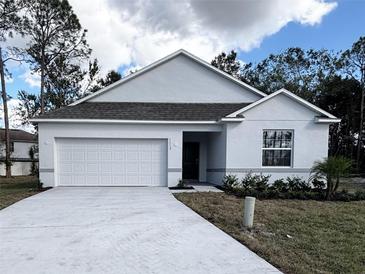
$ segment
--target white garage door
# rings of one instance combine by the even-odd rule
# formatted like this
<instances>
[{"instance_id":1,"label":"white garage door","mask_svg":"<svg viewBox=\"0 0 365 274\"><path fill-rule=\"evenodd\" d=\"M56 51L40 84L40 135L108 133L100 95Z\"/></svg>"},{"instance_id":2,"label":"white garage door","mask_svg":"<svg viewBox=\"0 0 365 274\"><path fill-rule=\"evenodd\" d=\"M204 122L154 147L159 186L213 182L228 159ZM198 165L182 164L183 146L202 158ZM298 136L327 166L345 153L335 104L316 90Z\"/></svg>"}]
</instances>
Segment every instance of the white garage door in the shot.
<instances>
[{"instance_id":1,"label":"white garage door","mask_svg":"<svg viewBox=\"0 0 365 274\"><path fill-rule=\"evenodd\" d=\"M165 140L147 139L72 139L62 138L56 140L57 148L57 163L56 170L58 178L58 185L63 186L167 186L167 144Z\"/></svg>"}]
</instances>

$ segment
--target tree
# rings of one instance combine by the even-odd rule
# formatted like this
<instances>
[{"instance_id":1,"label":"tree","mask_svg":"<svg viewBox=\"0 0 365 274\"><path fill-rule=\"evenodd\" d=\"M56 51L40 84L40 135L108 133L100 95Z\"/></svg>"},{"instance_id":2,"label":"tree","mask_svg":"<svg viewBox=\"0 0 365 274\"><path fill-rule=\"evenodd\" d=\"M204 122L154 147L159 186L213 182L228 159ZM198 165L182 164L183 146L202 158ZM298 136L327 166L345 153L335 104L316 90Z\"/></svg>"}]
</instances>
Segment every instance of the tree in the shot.
<instances>
[{"instance_id":1,"label":"tree","mask_svg":"<svg viewBox=\"0 0 365 274\"><path fill-rule=\"evenodd\" d=\"M0 42L4 42L9 37L13 37L13 31L22 32L23 17L19 16L19 12L23 7L23 1L7 0L0 0ZM8 113L8 107L7 102L8 98L6 90L5 76L7 72L5 63L13 58L8 56L4 56L3 50L0 45L0 71L1 91L1 95L3 103L4 120L5 130L5 156L6 176L7 178L11 177L10 140L9 120Z\"/></svg>"},{"instance_id":2,"label":"tree","mask_svg":"<svg viewBox=\"0 0 365 274\"><path fill-rule=\"evenodd\" d=\"M359 81L361 89L360 107L358 132L357 147L357 154L356 158L357 166L360 166L362 150L365 144L364 140L365 136L364 119L365 105L365 36L359 38L352 46L352 48L347 50L343 52L340 61L340 65L348 76Z\"/></svg>"},{"instance_id":3,"label":"tree","mask_svg":"<svg viewBox=\"0 0 365 274\"><path fill-rule=\"evenodd\" d=\"M35 116L40 114L40 95L31 94L26 91L22 90L21 89L18 93L18 98L20 102L17 111L21 120L21 122L23 125L28 123L29 119L30 119Z\"/></svg>"},{"instance_id":4,"label":"tree","mask_svg":"<svg viewBox=\"0 0 365 274\"><path fill-rule=\"evenodd\" d=\"M38 154L39 150L38 145L32 145L29 149L28 153L29 157L31 160L31 164L30 173L32 176L36 176L39 177L39 172L38 167L36 163L36 154Z\"/></svg>"},{"instance_id":5,"label":"tree","mask_svg":"<svg viewBox=\"0 0 365 274\"><path fill-rule=\"evenodd\" d=\"M355 135L358 128L361 94L361 88L359 83L356 79L342 78L340 76L336 76L324 80L320 83L317 89L316 104L321 108L336 116L341 118L341 123L331 124L330 126L329 155L343 155L347 157L356 159L356 140Z\"/></svg>"},{"instance_id":6,"label":"tree","mask_svg":"<svg viewBox=\"0 0 365 274\"><path fill-rule=\"evenodd\" d=\"M300 48L289 48L283 52L276 55L271 54L267 58L256 64L248 63L242 67L240 76L241 80L255 87L268 93L275 92L281 88L285 88L307 100L313 102L315 101L316 89L319 83L330 76L335 74L335 64L336 56L330 52L323 50L318 51L310 49L306 51Z\"/></svg>"},{"instance_id":7,"label":"tree","mask_svg":"<svg viewBox=\"0 0 365 274\"><path fill-rule=\"evenodd\" d=\"M227 54L223 52L217 56L212 60L211 65L233 76L238 78L239 76L240 64L237 60L237 54L236 52L232 50L231 52Z\"/></svg>"},{"instance_id":8,"label":"tree","mask_svg":"<svg viewBox=\"0 0 365 274\"><path fill-rule=\"evenodd\" d=\"M45 96L46 78L51 77L49 74L52 68L54 68L56 63L60 58L64 60L63 62L72 62L76 64L81 62L89 57L91 50L86 41L86 30L82 29L78 19L67 0L29 0L27 3L27 14L28 18L26 32L30 39L25 52L29 55L28 62L30 63L32 71L36 73L40 73L40 80L41 84L40 91L40 113L44 113L45 107Z\"/></svg>"},{"instance_id":9,"label":"tree","mask_svg":"<svg viewBox=\"0 0 365 274\"><path fill-rule=\"evenodd\" d=\"M24 16L20 16L19 12L24 8L25 4L25 0L0 0L0 41L5 41L9 37L13 37L14 32L22 34L23 32L23 28L25 20Z\"/></svg>"},{"instance_id":10,"label":"tree","mask_svg":"<svg viewBox=\"0 0 365 274\"><path fill-rule=\"evenodd\" d=\"M80 96L86 96L94 92L98 89L97 83L100 79L99 80L100 67L97 59L95 59L92 61L93 62L89 61L88 68L88 72L87 74L88 76L86 80L86 84L85 86L80 93Z\"/></svg>"},{"instance_id":11,"label":"tree","mask_svg":"<svg viewBox=\"0 0 365 274\"><path fill-rule=\"evenodd\" d=\"M50 110L56 109L67 105L78 99L80 97L81 83L86 73L87 72L83 71L79 65L72 62L63 55L59 55L47 68L45 83L46 91L44 103L45 103L45 110L49 111Z\"/></svg>"},{"instance_id":12,"label":"tree","mask_svg":"<svg viewBox=\"0 0 365 274\"><path fill-rule=\"evenodd\" d=\"M316 161L313 166L311 170L312 175L311 179L325 180L327 185L326 190L326 200L330 200L333 195L337 190L340 182L340 178L346 176L349 172L352 164L351 160L348 159L342 156L332 156L327 158L322 161Z\"/></svg>"},{"instance_id":13,"label":"tree","mask_svg":"<svg viewBox=\"0 0 365 274\"><path fill-rule=\"evenodd\" d=\"M100 80L99 83L102 87L105 87L115 82L119 81L122 77L120 73L116 71L112 70L110 71L109 71L105 77L105 78Z\"/></svg>"},{"instance_id":14,"label":"tree","mask_svg":"<svg viewBox=\"0 0 365 274\"><path fill-rule=\"evenodd\" d=\"M80 66L65 58L61 55L49 66L49 70L45 79L44 110L49 111L57 109L68 105L86 95L95 91L96 91L94 83L100 81L98 78L99 68L96 59L92 62L89 62L89 67L88 71L82 70ZM41 100L40 95L36 95L22 90L18 92L18 99L20 102L17 108L17 113L21 119L22 124L28 124L29 120L35 116L41 114Z\"/></svg>"},{"instance_id":15,"label":"tree","mask_svg":"<svg viewBox=\"0 0 365 274\"><path fill-rule=\"evenodd\" d=\"M115 82L119 81L122 77L120 73L116 71L112 70L110 71L109 71L105 77L105 78L98 79L96 80L96 84L91 87L85 95L95 92ZM91 71L93 71L92 68ZM90 69L89 70L90 72Z\"/></svg>"}]
</instances>

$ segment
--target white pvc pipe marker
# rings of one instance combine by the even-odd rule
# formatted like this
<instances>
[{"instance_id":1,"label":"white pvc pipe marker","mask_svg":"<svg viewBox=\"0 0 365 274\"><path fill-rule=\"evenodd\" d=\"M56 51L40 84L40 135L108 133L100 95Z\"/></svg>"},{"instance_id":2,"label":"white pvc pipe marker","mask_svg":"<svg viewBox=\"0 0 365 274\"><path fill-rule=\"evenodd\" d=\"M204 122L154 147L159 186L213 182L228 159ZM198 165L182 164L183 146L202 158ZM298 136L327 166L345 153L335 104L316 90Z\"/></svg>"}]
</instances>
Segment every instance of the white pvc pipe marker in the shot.
<instances>
[{"instance_id":1,"label":"white pvc pipe marker","mask_svg":"<svg viewBox=\"0 0 365 274\"><path fill-rule=\"evenodd\" d=\"M256 198L247 196L245 197L244 206L244 215L243 226L251 228L253 225L254 213L255 203L255 199Z\"/></svg>"}]
</instances>

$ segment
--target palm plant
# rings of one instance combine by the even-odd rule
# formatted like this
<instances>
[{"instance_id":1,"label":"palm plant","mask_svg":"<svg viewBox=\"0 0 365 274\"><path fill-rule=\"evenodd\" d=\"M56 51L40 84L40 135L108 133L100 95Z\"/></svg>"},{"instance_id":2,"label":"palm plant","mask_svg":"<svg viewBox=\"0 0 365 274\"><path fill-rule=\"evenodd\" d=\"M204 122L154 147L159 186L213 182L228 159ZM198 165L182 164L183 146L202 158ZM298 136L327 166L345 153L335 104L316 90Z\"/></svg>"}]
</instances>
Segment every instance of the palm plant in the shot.
<instances>
[{"instance_id":1,"label":"palm plant","mask_svg":"<svg viewBox=\"0 0 365 274\"><path fill-rule=\"evenodd\" d=\"M315 179L319 180L323 180L327 182L326 195L327 200L331 199L332 195L337 191L340 182L340 178L346 176L350 172L352 161L342 156L333 156L326 158L322 161L316 161L313 166L311 170L311 180Z\"/></svg>"}]
</instances>

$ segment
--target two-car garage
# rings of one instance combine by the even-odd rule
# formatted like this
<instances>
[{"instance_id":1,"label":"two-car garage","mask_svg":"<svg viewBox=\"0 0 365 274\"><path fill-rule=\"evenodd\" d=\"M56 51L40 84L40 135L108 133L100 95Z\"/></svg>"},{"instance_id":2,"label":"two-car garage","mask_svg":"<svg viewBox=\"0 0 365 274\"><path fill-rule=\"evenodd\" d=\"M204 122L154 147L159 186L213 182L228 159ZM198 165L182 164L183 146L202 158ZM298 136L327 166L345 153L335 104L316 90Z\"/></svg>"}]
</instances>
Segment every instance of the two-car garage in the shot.
<instances>
[{"instance_id":1,"label":"two-car garage","mask_svg":"<svg viewBox=\"0 0 365 274\"><path fill-rule=\"evenodd\" d=\"M110 139L88 138L56 138L56 164L55 168L57 184L59 186L167 186L167 140L163 139Z\"/></svg>"}]
</instances>

